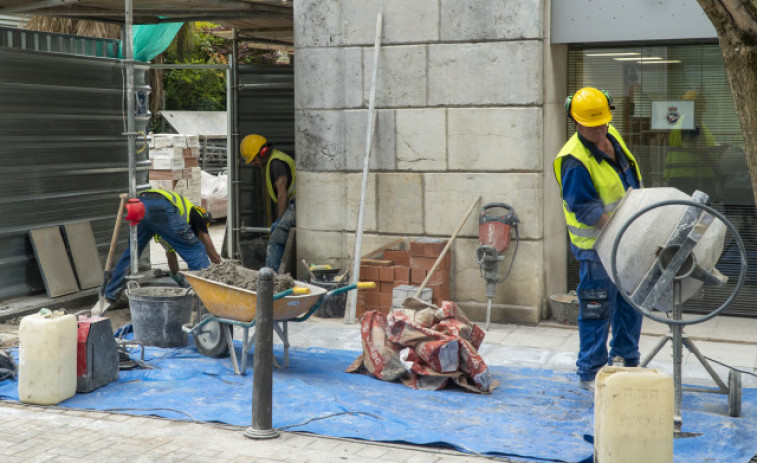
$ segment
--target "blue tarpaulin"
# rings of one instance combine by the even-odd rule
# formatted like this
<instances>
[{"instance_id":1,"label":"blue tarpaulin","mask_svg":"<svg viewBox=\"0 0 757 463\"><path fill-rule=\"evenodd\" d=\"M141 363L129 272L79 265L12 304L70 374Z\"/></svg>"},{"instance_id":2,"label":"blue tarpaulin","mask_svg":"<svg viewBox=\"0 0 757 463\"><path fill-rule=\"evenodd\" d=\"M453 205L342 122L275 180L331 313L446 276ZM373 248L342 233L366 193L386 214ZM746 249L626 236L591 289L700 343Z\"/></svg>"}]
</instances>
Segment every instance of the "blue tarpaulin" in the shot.
<instances>
[{"instance_id":1,"label":"blue tarpaulin","mask_svg":"<svg viewBox=\"0 0 757 463\"><path fill-rule=\"evenodd\" d=\"M321 435L424 445L450 446L466 452L507 456L515 461L578 462L591 457L592 447L583 437L593 434L593 394L579 387L574 374L527 368L491 367L492 374L501 384L492 394L475 394L452 388L439 391L418 391L397 383L387 383L366 375L343 373L359 352L313 348L301 349L292 347L290 351L290 366L273 372L273 426L280 430L309 432ZM193 347L173 349L146 348L145 360L159 368L121 371L118 381L89 393L79 394L58 405L78 409L107 410L139 415L155 415L175 419L225 423L240 426L251 425L252 369L244 376L233 375L230 359L212 359L199 355ZM713 462L747 463L757 451L757 389L743 389L742 417L728 417L728 397L720 394L683 392L683 431L703 433L699 437L675 439L674 462ZM0 394L7 399L18 399L17 382L7 379L0 384ZM283 352L276 350L280 360Z\"/></svg>"}]
</instances>

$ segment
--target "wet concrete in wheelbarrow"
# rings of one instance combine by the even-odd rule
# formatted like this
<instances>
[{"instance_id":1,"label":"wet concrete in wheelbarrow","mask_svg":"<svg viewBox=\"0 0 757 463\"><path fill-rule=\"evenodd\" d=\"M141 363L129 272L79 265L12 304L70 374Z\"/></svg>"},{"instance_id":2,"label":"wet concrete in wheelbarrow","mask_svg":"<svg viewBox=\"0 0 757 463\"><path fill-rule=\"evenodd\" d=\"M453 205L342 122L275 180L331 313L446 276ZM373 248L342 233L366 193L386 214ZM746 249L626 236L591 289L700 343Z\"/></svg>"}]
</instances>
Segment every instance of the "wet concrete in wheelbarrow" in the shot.
<instances>
[{"instance_id":1,"label":"wet concrete in wheelbarrow","mask_svg":"<svg viewBox=\"0 0 757 463\"><path fill-rule=\"evenodd\" d=\"M243 268L229 261L225 261L219 264L213 264L209 267L203 270L196 272L198 276L209 280L252 291L257 291L258 287L258 272L254 270ZM291 288L295 286L295 280L288 274L281 275L275 274L274 289L274 294L278 293Z\"/></svg>"}]
</instances>

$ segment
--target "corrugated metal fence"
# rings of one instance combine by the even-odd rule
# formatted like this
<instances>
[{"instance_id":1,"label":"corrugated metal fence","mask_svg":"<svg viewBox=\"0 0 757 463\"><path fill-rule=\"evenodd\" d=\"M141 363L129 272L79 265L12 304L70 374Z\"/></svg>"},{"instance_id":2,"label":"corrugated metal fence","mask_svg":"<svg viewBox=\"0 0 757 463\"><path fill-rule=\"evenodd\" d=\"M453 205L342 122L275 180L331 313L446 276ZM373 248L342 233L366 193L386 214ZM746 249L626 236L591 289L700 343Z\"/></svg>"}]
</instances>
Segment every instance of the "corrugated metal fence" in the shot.
<instances>
[{"instance_id":1,"label":"corrugated metal fence","mask_svg":"<svg viewBox=\"0 0 757 463\"><path fill-rule=\"evenodd\" d=\"M3 219L0 223L0 300L44 292L44 287L28 234L31 229L83 221L91 222L101 256L107 254L121 192L128 192L128 154L125 131L124 71L118 60L14 49L0 46L0 197L0 209ZM147 152L138 155L138 187L147 186ZM135 72L137 89L147 90L147 66L138 66ZM123 227L118 252L126 246L127 227ZM137 130L145 130L147 117L137 118Z\"/></svg>"}]
</instances>

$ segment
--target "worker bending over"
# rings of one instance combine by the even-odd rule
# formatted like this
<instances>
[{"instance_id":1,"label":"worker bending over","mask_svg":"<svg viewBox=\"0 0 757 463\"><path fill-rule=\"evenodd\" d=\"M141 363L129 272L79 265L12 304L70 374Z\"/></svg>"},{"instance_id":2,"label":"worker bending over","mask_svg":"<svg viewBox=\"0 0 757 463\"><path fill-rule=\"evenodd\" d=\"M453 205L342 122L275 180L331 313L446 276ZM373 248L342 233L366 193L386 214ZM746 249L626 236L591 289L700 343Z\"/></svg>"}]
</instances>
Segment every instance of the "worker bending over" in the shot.
<instances>
[{"instance_id":1,"label":"worker bending over","mask_svg":"<svg viewBox=\"0 0 757 463\"><path fill-rule=\"evenodd\" d=\"M278 272L290 229L295 226L295 178L296 172L294 159L281 151L274 148L273 144L260 135L253 134L247 136L242 140L240 148L241 155L245 160L246 164L252 164L259 168L265 167L265 176L266 188L271 198L276 204L276 215L271 226L271 234L266 253L266 261L265 266Z\"/></svg>"},{"instance_id":2,"label":"worker bending over","mask_svg":"<svg viewBox=\"0 0 757 463\"><path fill-rule=\"evenodd\" d=\"M193 205L188 199L174 192L156 189L142 191L138 196L145 209L145 217L139 222L137 230L138 254L139 256L153 237L165 247L170 274L178 283L183 284L183 280L178 274L179 268L176 253L186 262L189 270L200 270L209 266L211 262L220 264L221 258L213 244L208 232L209 215L200 207ZM130 250L128 246L117 262L110 279L106 284L104 294L110 308L115 305L118 298L125 285L125 277L130 264Z\"/></svg>"},{"instance_id":3,"label":"worker bending over","mask_svg":"<svg viewBox=\"0 0 757 463\"><path fill-rule=\"evenodd\" d=\"M608 275L593 247L600 232L629 188L640 188L642 184L639 166L618 131L609 123L611 119L612 99L608 93L588 86L579 90L565 101L565 109L569 118L575 122L576 132L564 145L554 161L554 172L561 190L563 208L573 253L580 265L580 281L577 288L580 309L578 319L580 346L576 364L582 385L593 389L596 372L605 364L623 364L627 366L638 366L640 355L638 346L643 316L632 308L620 294ZM607 342L610 325L613 333L608 357Z\"/></svg>"}]
</instances>

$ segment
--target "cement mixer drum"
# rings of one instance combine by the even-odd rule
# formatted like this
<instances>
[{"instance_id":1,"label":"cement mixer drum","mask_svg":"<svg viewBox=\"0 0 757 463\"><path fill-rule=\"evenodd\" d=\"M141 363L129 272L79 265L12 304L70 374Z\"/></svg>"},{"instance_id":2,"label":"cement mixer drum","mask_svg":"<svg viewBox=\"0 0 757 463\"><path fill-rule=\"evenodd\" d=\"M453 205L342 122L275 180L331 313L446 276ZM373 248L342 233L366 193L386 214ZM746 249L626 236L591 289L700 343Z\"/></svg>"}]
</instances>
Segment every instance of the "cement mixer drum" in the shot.
<instances>
[{"instance_id":1,"label":"cement mixer drum","mask_svg":"<svg viewBox=\"0 0 757 463\"><path fill-rule=\"evenodd\" d=\"M669 187L629 190L618 206L597 240L594 247L598 254L602 263L616 286L629 293L635 292L654 266L660 266L658 256L664 251L671 241L671 237L678 233L687 205L669 205L655 208L635 218L631 224L626 223L638 212L657 203L669 200L686 200L690 201L694 198L675 188ZM715 217L692 250L693 262L707 272L723 281L727 279L714 268L723 250L727 226ZM681 280L681 303L698 294L704 282L692 276L687 276ZM665 312L672 310L674 305L672 284L662 295L654 306L655 309ZM612 267L612 252L617 236L626 225L617 249L616 258L617 273L619 281L614 281ZM708 196L700 192L695 192L696 200L705 202Z\"/></svg>"}]
</instances>

